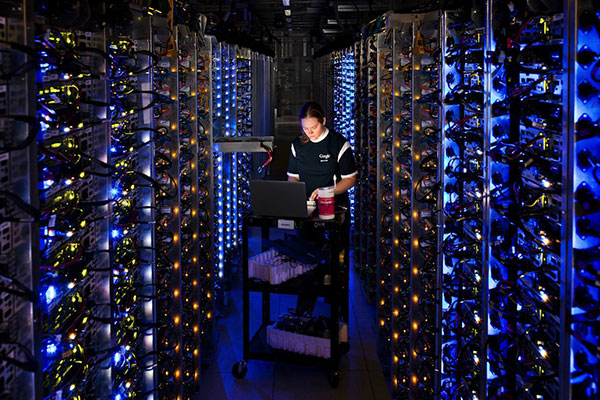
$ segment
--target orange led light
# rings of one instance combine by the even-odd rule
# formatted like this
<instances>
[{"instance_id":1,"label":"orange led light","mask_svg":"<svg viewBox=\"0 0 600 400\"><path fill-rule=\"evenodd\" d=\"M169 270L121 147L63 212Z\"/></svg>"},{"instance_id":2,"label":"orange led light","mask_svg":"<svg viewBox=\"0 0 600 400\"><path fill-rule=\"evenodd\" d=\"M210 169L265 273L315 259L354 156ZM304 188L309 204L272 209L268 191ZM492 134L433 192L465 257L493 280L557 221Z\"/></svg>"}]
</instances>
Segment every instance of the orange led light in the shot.
<instances>
[{"instance_id":1,"label":"orange led light","mask_svg":"<svg viewBox=\"0 0 600 400\"><path fill-rule=\"evenodd\" d=\"M175 324L179 324L180 320L180 317L179 316L175 316L174 318L174 322Z\"/></svg>"},{"instance_id":2,"label":"orange led light","mask_svg":"<svg viewBox=\"0 0 600 400\"><path fill-rule=\"evenodd\" d=\"M174 292L174 297L178 297L180 293L181 292L177 289L175 289Z\"/></svg>"}]
</instances>

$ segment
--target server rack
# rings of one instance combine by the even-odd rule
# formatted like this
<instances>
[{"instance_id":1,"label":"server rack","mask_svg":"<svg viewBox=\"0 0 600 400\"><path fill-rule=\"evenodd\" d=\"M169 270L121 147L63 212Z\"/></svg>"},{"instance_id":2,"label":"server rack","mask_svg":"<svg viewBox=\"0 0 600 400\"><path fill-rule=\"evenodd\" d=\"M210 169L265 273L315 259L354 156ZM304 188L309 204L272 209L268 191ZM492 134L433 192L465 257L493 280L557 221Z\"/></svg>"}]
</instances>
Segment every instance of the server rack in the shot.
<instances>
[{"instance_id":1,"label":"server rack","mask_svg":"<svg viewBox=\"0 0 600 400\"><path fill-rule=\"evenodd\" d=\"M108 395L110 386L110 370L99 365L102 354L111 348L112 311L102 304L110 303L111 278L106 266L110 265L108 218L113 212L113 203L106 200L112 171L107 171L109 137L108 132L109 110L106 106L109 99L108 81L99 78L108 70L107 58L94 55L93 49L103 52L106 48L106 31L88 32L55 27L53 16L40 15L35 24L35 40L42 48L38 66L37 97L38 139L37 154L38 166L37 183L40 209L39 244L30 242L30 246L39 246L40 258L30 264L30 269L35 265L40 275L39 287L33 289L39 294L39 326L42 339L40 354L40 370L42 385L35 388L35 397L42 398L65 392L73 396L97 386L99 395ZM63 55L68 59L70 51L77 52L84 66L80 68L64 63L54 63L55 57ZM94 362L85 362L88 357Z\"/></svg>"},{"instance_id":2,"label":"server rack","mask_svg":"<svg viewBox=\"0 0 600 400\"><path fill-rule=\"evenodd\" d=\"M567 83L568 91L568 116L564 128L562 160L568 181L564 188L566 196L566 242L565 261L561 268L561 310L560 371L561 398L594 398L600 394L597 384L600 368L598 346L598 335L594 333L593 325L598 323L597 311L599 307L600 291L594 282L598 282L600 232L598 219L600 185L598 174L598 150L600 146L598 123L600 115L595 104L599 87L598 60L594 54L600 43L598 4L592 1L581 0L573 2L565 2L564 19L570 22L563 57L563 70L570 72Z\"/></svg>"},{"instance_id":3,"label":"server rack","mask_svg":"<svg viewBox=\"0 0 600 400\"><path fill-rule=\"evenodd\" d=\"M217 337L216 333L215 302L216 278L218 274L218 261L215 257L215 227L213 220L215 214L213 154L213 79L211 58L213 42L212 38L197 34L197 94L198 98L197 107L198 174L198 207L200 250L198 259L199 263L200 275L197 282L191 282L195 286L199 286L200 292L199 309L200 307L200 324L201 358L202 364L206 364L212 359L216 344Z\"/></svg>"},{"instance_id":4,"label":"server rack","mask_svg":"<svg viewBox=\"0 0 600 400\"><path fill-rule=\"evenodd\" d=\"M198 125L194 122L197 118L198 88L196 67L197 57L197 37L184 26L177 26L176 33L177 44L178 80L179 89L178 94L179 151L180 155L179 172L180 198L181 262L181 280L179 292L181 298L182 352L182 370L183 398L190 398L199 392L200 359L200 334L199 289L192 284L200 279L199 262L199 229L198 206L200 202L199 196L198 159Z\"/></svg>"},{"instance_id":5,"label":"server rack","mask_svg":"<svg viewBox=\"0 0 600 400\"><path fill-rule=\"evenodd\" d=\"M391 303L392 254L393 244L393 213L392 209L393 197L392 187L393 183L393 70L392 39L393 30L377 34L377 85L376 152L377 156L376 167L376 195L377 199L376 222L376 246L375 250L376 270L375 274L377 285L376 295L377 317L379 324L378 350L383 365L388 365L391 354L390 348L392 339L391 318L392 314Z\"/></svg>"},{"instance_id":6,"label":"server rack","mask_svg":"<svg viewBox=\"0 0 600 400\"><path fill-rule=\"evenodd\" d=\"M335 131L341 133L348 141L354 154L356 155L355 132L354 107L355 83L355 71L354 52L353 48L348 48L332 54L333 60L333 80L334 88L333 92L334 96L333 106L334 110L333 116L333 126ZM353 229L355 216L355 187L348 189L350 208L350 216L351 230Z\"/></svg>"},{"instance_id":7,"label":"server rack","mask_svg":"<svg viewBox=\"0 0 600 400\"><path fill-rule=\"evenodd\" d=\"M35 72L31 71L18 74L19 66L24 65L31 55L10 46L10 42L33 48L34 37L30 28L33 15L33 5L26 2L16 2L14 11L0 20L0 41L3 51L0 55L0 62L3 71L14 71L12 79L4 82L0 86L0 187L0 199L3 205L0 215L0 273L2 277L2 292L0 296L0 325L2 329L0 348L1 359L0 364L0 396L13 395L18 398L39 398L42 385L41 374L36 373L35 365L40 363L41 336L34 323L34 310L39 308L39 299L36 294L40 278L40 258L38 246L39 236L39 223L35 222L35 209L39 209L37 184L38 178L35 163L37 145L32 134L35 130L35 96ZM24 368L14 362L23 359L23 354L32 354L30 368ZM22 202L32 207L20 208Z\"/></svg>"},{"instance_id":8,"label":"server rack","mask_svg":"<svg viewBox=\"0 0 600 400\"><path fill-rule=\"evenodd\" d=\"M364 288L370 302L376 302L376 258L377 178L377 95L377 41L376 36L368 36L363 39L361 45L356 44L361 50L356 52L361 55L358 73L360 84L356 96L357 119L359 117L359 135L356 139L363 151L357 152L358 178L359 185L355 191L357 213L355 221L355 229L354 240L356 250L354 254L355 265L364 281Z\"/></svg>"},{"instance_id":9,"label":"server rack","mask_svg":"<svg viewBox=\"0 0 600 400\"><path fill-rule=\"evenodd\" d=\"M180 164L182 160L179 139L179 108L178 51L176 37L176 32L170 32L166 19L153 18L153 52L159 56L153 76L153 87L155 92L162 93L169 101L156 106L153 114L155 128L165 132L166 140L155 147L155 162L156 180L160 185L155 194L157 210L156 241L157 256L161 265L160 273L157 277L162 287L166 289L157 306L157 316L159 340L158 349L161 353L158 362L159 369L158 386L161 393L170 393L174 397L183 396L182 373L183 357L182 298L181 294L182 270L181 247L181 209L179 201L181 197Z\"/></svg>"},{"instance_id":10,"label":"server rack","mask_svg":"<svg viewBox=\"0 0 600 400\"><path fill-rule=\"evenodd\" d=\"M143 105L152 104L152 87L150 41L150 19L144 19L137 27L133 37L113 28L107 44L111 64L109 68L111 103L117 103L129 89L136 93L141 105L133 113L116 110L112 116L110 126L109 164L117 168L111 179L110 195L114 197L110 223L110 248L113 255L111 262L111 301L117 304L115 311L119 324L112 329L112 346L118 349L113 356L112 389L116 396L128 396L132 390L149 391L155 387L155 371L153 367L143 371L134 366L156 349L156 328L136 329L136 326L156 321L156 308L154 284L155 241L153 226L146 222L155 219L154 189L150 186L139 185L132 189L122 182L124 176L135 171L147 177L154 176L154 151L151 141L155 134L152 122L152 108ZM136 288L140 288L140 299L136 305ZM137 61L132 60L131 56L138 56Z\"/></svg>"},{"instance_id":11,"label":"server rack","mask_svg":"<svg viewBox=\"0 0 600 400\"><path fill-rule=\"evenodd\" d=\"M490 173L490 196L487 220L489 225L488 334L488 368L487 395L492 396L507 391L530 397L559 398L559 377L564 373L559 356L559 341L566 332L561 330L560 287L565 278L560 266L566 263L567 212L566 189L569 178L562 165L567 165L562 145L568 143L566 124L568 111L565 107L568 90L562 83L567 81L568 71L562 68L567 25L562 4L536 10L535 14L523 8L513 10L520 22L510 21L508 3L490 4L488 27L490 31L489 51L494 55L505 53L508 57L494 57L489 78L492 86L490 112L492 116L488 162ZM530 363L517 363L526 358Z\"/></svg>"},{"instance_id":12,"label":"server rack","mask_svg":"<svg viewBox=\"0 0 600 400\"><path fill-rule=\"evenodd\" d=\"M417 15L408 15L394 31L393 54L394 58L393 85L394 96L393 148L393 229L392 283L393 289L392 300L391 329L396 336L392 342L391 351L390 375L392 379L392 392L395 397L404 398L408 396L408 378L410 374L410 298L406 294L410 292L410 280L412 272L410 253L411 246L410 235L411 230L410 223L412 217L410 205L412 158L412 124L413 72L412 52L413 44L413 22Z\"/></svg>"},{"instance_id":13,"label":"server rack","mask_svg":"<svg viewBox=\"0 0 600 400\"><path fill-rule=\"evenodd\" d=\"M485 105L487 101L481 93L487 93L486 80L484 75L485 25L472 21L471 16L447 11L442 17L443 49L442 93L444 122L442 126L443 162L442 166L443 209L443 230L442 253L443 258L442 305L442 393L447 396L484 396L486 375L485 359L487 308L485 285L487 281L485 245L487 227L484 221L485 198L487 177L483 150L487 145ZM465 97L469 94L476 97L476 102ZM457 368L465 364L469 368ZM462 335L463 330L470 334Z\"/></svg>"},{"instance_id":14,"label":"server rack","mask_svg":"<svg viewBox=\"0 0 600 400\"><path fill-rule=\"evenodd\" d=\"M415 23L413 49L413 105L411 201L411 261L412 265L410 303L410 341L411 345L410 386L409 397L420 398L428 398L439 392L439 334L439 284L440 280L439 243L440 210L441 205L439 180L440 136L439 124L440 114L439 106L440 90L440 41L439 12L424 14L421 21Z\"/></svg>"}]
</instances>

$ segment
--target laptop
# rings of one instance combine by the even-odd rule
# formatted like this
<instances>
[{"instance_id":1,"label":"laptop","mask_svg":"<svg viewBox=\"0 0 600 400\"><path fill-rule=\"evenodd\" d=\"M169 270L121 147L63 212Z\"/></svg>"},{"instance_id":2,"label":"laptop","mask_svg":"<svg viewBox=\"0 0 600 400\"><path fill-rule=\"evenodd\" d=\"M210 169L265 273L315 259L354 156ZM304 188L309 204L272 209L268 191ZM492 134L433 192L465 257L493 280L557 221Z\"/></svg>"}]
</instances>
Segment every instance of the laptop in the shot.
<instances>
[{"instance_id":1,"label":"laptop","mask_svg":"<svg viewBox=\"0 0 600 400\"><path fill-rule=\"evenodd\" d=\"M303 182L297 182L266 180L250 180L251 202L253 214L259 216L287 217L296 218L309 218L308 214L305 183Z\"/></svg>"}]
</instances>

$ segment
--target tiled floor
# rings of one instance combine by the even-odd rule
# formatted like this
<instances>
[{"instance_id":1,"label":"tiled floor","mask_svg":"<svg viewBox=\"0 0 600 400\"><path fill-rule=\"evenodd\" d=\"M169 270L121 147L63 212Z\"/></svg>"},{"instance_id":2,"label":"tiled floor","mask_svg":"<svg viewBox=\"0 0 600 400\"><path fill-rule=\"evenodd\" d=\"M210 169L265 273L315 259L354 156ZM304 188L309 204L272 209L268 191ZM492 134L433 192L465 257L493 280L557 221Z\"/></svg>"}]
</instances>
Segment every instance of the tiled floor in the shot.
<instances>
[{"instance_id":1,"label":"tiled floor","mask_svg":"<svg viewBox=\"0 0 600 400\"><path fill-rule=\"evenodd\" d=\"M339 385L335 390L330 387L327 379L328 371L318 367L250 360L248 364L248 372L244 379L233 378L231 371L233 364L242 359L242 314L241 293L239 289L233 291L229 315L218 320L219 330L219 339L217 357L210 366L202 371L201 389L200 398L215 400L256 400L289 400L293 399L312 400L328 399L383 400L389 399L389 392L376 353L376 333L373 324L374 308L366 303L358 278L351 272L350 283L350 352L340 360L341 379ZM295 296L273 296L271 300L272 313L273 317L295 306ZM259 297L251 298L251 314L258 316Z\"/></svg>"}]
</instances>

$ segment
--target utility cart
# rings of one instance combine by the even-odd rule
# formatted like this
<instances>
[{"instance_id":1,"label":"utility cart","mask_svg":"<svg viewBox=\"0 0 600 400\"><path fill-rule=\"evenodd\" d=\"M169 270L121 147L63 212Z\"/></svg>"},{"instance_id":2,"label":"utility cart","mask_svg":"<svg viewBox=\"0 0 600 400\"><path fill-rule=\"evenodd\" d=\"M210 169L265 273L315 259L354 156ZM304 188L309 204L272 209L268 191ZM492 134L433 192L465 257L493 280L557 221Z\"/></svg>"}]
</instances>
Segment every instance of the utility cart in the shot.
<instances>
[{"instance_id":1,"label":"utility cart","mask_svg":"<svg viewBox=\"0 0 600 400\"><path fill-rule=\"evenodd\" d=\"M240 380L246 375L249 360L276 361L321 366L329 369L328 379L332 387L338 387L340 376L338 364L341 356L349 351L348 332L349 310L349 286L348 212L336 210L335 218L330 220L322 220L317 217L309 218L283 218L248 215L244 217L242 237L243 253L242 286L243 312L243 359L232 366L232 374ZM328 338L320 338L278 330L270 317L270 293L295 295L310 293L319 297L323 297L330 306L330 317L325 323L329 333ZM271 234L282 228L287 238L285 242L291 244L298 237L298 244L311 239L320 249L321 260L315 265L306 265L292 260L292 269L277 265L270 274L262 268L253 264L273 255ZM260 292L262 299L261 321L257 332L250 332L250 292ZM249 267L248 230L253 227L259 227L261 231L261 255L251 258ZM297 273L296 269L303 272L297 276L289 275L290 271ZM290 261L289 254L285 256Z\"/></svg>"}]
</instances>

